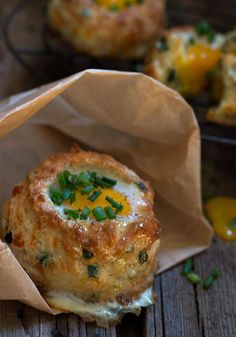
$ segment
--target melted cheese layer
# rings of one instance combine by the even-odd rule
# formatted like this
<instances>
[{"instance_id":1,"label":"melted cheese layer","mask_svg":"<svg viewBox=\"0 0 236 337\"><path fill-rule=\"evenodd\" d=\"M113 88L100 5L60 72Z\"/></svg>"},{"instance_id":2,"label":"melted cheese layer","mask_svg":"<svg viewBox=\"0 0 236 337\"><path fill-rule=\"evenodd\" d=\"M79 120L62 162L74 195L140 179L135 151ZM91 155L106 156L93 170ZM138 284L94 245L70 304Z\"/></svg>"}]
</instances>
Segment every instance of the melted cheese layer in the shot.
<instances>
[{"instance_id":1,"label":"melted cheese layer","mask_svg":"<svg viewBox=\"0 0 236 337\"><path fill-rule=\"evenodd\" d=\"M47 293L46 299L49 304L57 309L59 309L62 311L68 311L76 313L85 318L88 317L93 318L99 324L103 325L108 326L111 322L119 320L126 313L134 313L138 315L140 312L141 307L145 307L150 305L154 303L152 288L148 288L140 295L139 299L134 301L126 306L118 303L114 301L105 303L89 303L85 302L79 298L71 294L65 293L59 293L55 291L51 291Z\"/></svg>"}]
</instances>

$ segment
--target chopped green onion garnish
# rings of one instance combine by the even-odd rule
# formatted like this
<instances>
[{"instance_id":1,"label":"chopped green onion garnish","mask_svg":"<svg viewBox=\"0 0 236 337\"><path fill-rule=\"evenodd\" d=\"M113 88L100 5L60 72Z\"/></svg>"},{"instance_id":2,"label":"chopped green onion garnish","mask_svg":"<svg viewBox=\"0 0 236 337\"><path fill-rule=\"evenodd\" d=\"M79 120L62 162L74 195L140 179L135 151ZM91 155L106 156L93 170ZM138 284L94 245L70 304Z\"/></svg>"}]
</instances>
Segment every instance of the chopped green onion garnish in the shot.
<instances>
[{"instance_id":1,"label":"chopped green onion garnish","mask_svg":"<svg viewBox=\"0 0 236 337\"><path fill-rule=\"evenodd\" d=\"M172 82L176 80L176 70L171 68L169 68L168 70L167 68L166 75L166 79L168 82Z\"/></svg>"},{"instance_id":2,"label":"chopped green onion garnish","mask_svg":"<svg viewBox=\"0 0 236 337\"><path fill-rule=\"evenodd\" d=\"M220 272L219 268L214 268L212 271L211 275L214 279L215 280L219 278L220 276Z\"/></svg>"},{"instance_id":3,"label":"chopped green onion garnish","mask_svg":"<svg viewBox=\"0 0 236 337\"><path fill-rule=\"evenodd\" d=\"M117 181L113 179L106 177L102 177L101 179L102 183L104 183L108 186L112 187L116 185L117 183Z\"/></svg>"},{"instance_id":4,"label":"chopped green onion garnish","mask_svg":"<svg viewBox=\"0 0 236 337\"><path fill-rule=\"evenodd\" d=\"M117 202L110 197L108 196L106 196L106 200L111 204L111 206L115 208L117 212L118 212L122 211L123 207L123 205Z\"/></svg>"},{"instance_id":5,"label":"chopped green onion garnish","mask_svg":"<svg viewBox=\"0 0 236 337\"><path fill-rule=\"evenodd\" d=\"M191 36L188 41L188 45L194 45L196 43L196 39L192 36Z\"/></svg>"},{"instance_id":6,"label":"chopped green onion garnish","mask_svg":"<svg viewBox=\"0 0 236 337\"><path fill-rule=\"evenodd\" d=\"M108 218L107 217L107 216L104 210L101 206L97 206L99 207L95 207L92 211L93 214L97 221L102 221Z\"/></svg>"},{"instance_id":7,"label":"chopped green onion garnish","mask_svg":"<svg viewBox=\"0 0 236 337\"><path fill-rule=\"evenodd\" d=\"M70 192L70 194L69 198L70 204L73 204L76 199L76 196L75 192Z\"/></svg>"},{"instance_id":8,"label":"chopped green onion garnish","mask_svg":"<svg viewBox=\"0 0 236 337\"><path fill-rule=\"evenodd\" d=\"M96 177L97 177L97 173L95 172L90 172L90 181L95 181Z\"/></svg>"},{"instance_id":9,"label":"chopped green onion garnish","mask_svg":"<svg viewBox=\"0 0 236 337\"><path fill-rule=\"evenodd\" d=\"M214 279L212 275L210 276L206 279L203 281L203 288L206 290L212 287L213 283L214 283Z\"/></svg>"},{"instance_id":10,"label":"chopped green onion garnish","mask_svg":"<svg viewBox=\"0 0 236 337\"><path fill-rule=\"evenodd\" d=\"M80 15L86 18L90 18L92 14L92 12L90 8L89 8L83 7L85 8L81 8L80 13Z\"/></svg>"},{"instance_id":11,"label":"chopped green onion garnish","mask_svg":"<svg viewBox=\"0 0 236 337\"><path fill-rule=\"evenodd\" d=\"M84 248L83 247L82 253L84 258L87 259L91 259L94 255L92 252Z\"/></svg>"},{"instance_id":12,"label":"chopped green onion garnish","mask_svg":"<svg viewBox=\"0 0 236 337\"><path fill-rule=\"evenodd\" d=\"M69 172L70 171L65 170L63 173L67 183L67 188L74 189L76 188L77 182L77 175L74 175Z\"/></svg>"},{"instance_id":13,"label":"chopped green onion garnish","mask_svg":"<svg viewBox=\"0 0 236 337\"><path fill-rule=\"evenodd\" d=\"M46 251L44 251L40 252L36 257L36 259L43 267L47 267L49 262L50 262L50 260L52 257L50 253Z\"/></svg>"},{"instance_id":14,"label":"chopped green onion garnish","mask_svg":"<svg viewBox=\"0 0 236 337\"><path fill-rule=\"evenodd\" d=\"M169 46L166 38L165 37L161 37L161 39L156 43L156 47L158 51L163 52L167 51L169 50Z\"/></svg>"},{"instance_id":15,"label":"chopped green onion garnish","mask_svg":"<svg viewBox=\"0 0 236 337\"><path fill-rule=\"evenodd\" d=\"M81 220L86 220L88 217L90 213L90 209L88 207L84 207L81 213L80 212L80 216L79 216Z\"/></svg>"},{"instance_id":16,"label":"chopped green onion garnish","mask_svg":"<svg viewBox=\"0 0 236 337\"><path fill-rule=\"evenodd\" d=\"M68 193L67 195L66 190L64 191L62 191L52 187L50 187L49 192L50 197L51 199L55 205L61 205L63 202L68 197Z\"/></svg>"},{"instance_id":17,"label":"chopped green onion garnish","mask_svg":"<svg viewBox=\"0 0 236 337\"><path fill-rule=\"evenodd\" d=\"M94 202L102 193L103 192L97 190L95 191L94 191L92 195L87 198L89 201Z\"/></svg>"},{"instance_id":18,"label":"chopped green onion garnish","mask_svg":"<svg viewBox=\"0 0 236 337\"><path fill-rule=\"evenodd\" d=\"M12 232L10 231L6 233L4 237L4 241L5 241L9 244L13 243L12 242Z\"/></svg>"},{"instance_id":19,"label":"chopped green onion garnish","mask_svg":"<svg viewBox=\"0 0 236 337\"><path fill-rule=\"evenodd\" d=\"M207 21L201 21L196 24L195 29L197 33L199 36L203 36L205 35L210 43L215 39L216 33L214 30Z\"/></svg>"},{"instance_id":20,"label":"chopped green onion garnish","mask_svg":"<svg viewBox=\"0 0 236 337\"><path fill-rule=\"evenodd\" d=\"M86 186L89 183L90 179L90 174L87 172L80 172L79 177L78 175L77 181L78 185L82 186Z\"/></svg>"},{"instance_id":21,"label":"chopped green onion garnish","mask_svg":"<svg viewBox=\"0 0 236 337\"><path fill-rule=\"evenodd\" d=\"M79 217L79 212L78 210L64 209L64 213L67 217L69 219L78 219Z\"/></svg>"},{"instance_id":22,"label":"chopped green onion garnish","mask_svg":"<svg viewBox=\"0 0 236 337\"><path fill-rule=\"evenodd\" d=\"M189 272L191 273L187 274L187 277L189 281L193 284L197 284L197 283L201 282L201 278L195 273L193 272Z\"/></svg>"},{"instance_id":23,"label":"chopped green onion garnish","mask_svg":"<svg viewBox=\"0 0 236 337\"><path fill-rule=\"evenodd\" d=\"M99 273L98 268L96 265L88 265L87 268L87 272L89 277L96 277L94 278L98 277Z\"/></svg>"},{"instance_id":24,"label":"chopped green onion garnish","mask_svg":"<svg viewBox=\"0 0 236 337\"><path fill-rule=\"evenodd\" d=\"M183 269L181 274L185 276L189 274L192 271L193 267L193 260L194 259L190 258L188 259L184 262Z\"/></svg>"},{"instance_id":25,"label":"chopped green onion garnish","mask_svg":"<svg viewBox=\"0 0 236 337\"><path fill-rule=\"evenodd\" d=\"M200 36L208 34L209 31L213 29L211 28L210 24L207 21L203 20L204 21L200 21L195 25L195 29L198 35L200 35Z\"/></svg>"},{"instance_id":26,"label":"chopped green onion garnish","mask_svg":"<svg viewBox=\"0 0 236 337\"><path fill-rule=\"evenodd\" d=\"M108 206L104 208L105 211L109 219L115 219L116 218L116 214L111 207Z\"/></svg>"},{"instance_id":27,"label":"chopped green onion garnish","mask_svg":"<svg viewBox=\"0 0 236 337\"><path fill-rule=\"evenodd\" d=\"M95 187L93 186L95 185L89 185L85 187L81 190L80 194L81 193L83 195L90 193Z\"/></svg>"},{"instance_id":28,"label":"chopped green onion garnish","mask_svg":"<svg viewBox=\"0 0 236 337\"><path fill-rule=\"evenodd\" d=\"M114 4L110 6L109 9L109 10L114 11L118 11L120 9L118 5Z\"/></svg>"},{"instance_id":29,"label":"chopped green onion garnish","mask_svg":"<svg viewBox=\"0 0 236 337\"><path fill-rule=\"evenodd\" d=\"M139 254L139 261L141 264L145 263L148 259L148 255L146 249L142 249Z\"/></svg>"},{"instance_id":30,"label":"chopped green onion garnish","mask_svg":"<svg viewBox=\"0 0 236 337\"><path fill-rule=\"evenodd\" d=\"M66 179L64 174L65 173L61 172L57 174L57 178L60 186L62 190L63 189L66 189L67 185Z\"/></svg>"},{"instance_id":31,"label":"chopped green onion garnish","mask_svg":"<svg viewBox=\"0 0 236 337\"><path fill-rule=\"evenodd\" d=\"M236 43L236 34L234 34L231 38L232 41Z\"/></svg>"},{"instance_id":32,"label":"chopped green onion garnish","mask_svg":"<svg viewBox=\"0 0 236 337\"><path fill-rule=\"evenodd\" d=\"M230 221L228 226L229 226L230 229L236 229L236 218L232 218L234 219L230 219L232 220Z\"/></svg>"}]
</instances>

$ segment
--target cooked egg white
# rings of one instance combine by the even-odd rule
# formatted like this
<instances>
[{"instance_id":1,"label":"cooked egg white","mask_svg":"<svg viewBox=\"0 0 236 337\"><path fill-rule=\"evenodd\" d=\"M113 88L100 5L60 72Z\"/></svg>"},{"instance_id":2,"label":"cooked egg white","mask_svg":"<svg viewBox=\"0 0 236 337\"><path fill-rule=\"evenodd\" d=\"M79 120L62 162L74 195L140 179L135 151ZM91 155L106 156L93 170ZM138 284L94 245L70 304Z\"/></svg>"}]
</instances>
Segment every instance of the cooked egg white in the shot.
<instances>
[{"instance_id":1,"label":"cooked egg white","mask_svg":"<svg viewBox=\"0 0 236 337\"><path fill-rule=\"evenodd\" d=\"M98 324L102 324L104 326L109 326L109 323L116 321L122 316L126 313L130 312L138 314L140 313L140 308L149 306L154 303L152 288L148 288L142 293L139 298L135 300L127 306L122 305L115 301L104 303L87 303L77 297L67 293L59 293L54 291L48 292L46 296L47 300L53 307L57 308L61 308L62 310L74 312L86 317L87 315L91 316L91 314Z\"/></svg>"}]
</instances>

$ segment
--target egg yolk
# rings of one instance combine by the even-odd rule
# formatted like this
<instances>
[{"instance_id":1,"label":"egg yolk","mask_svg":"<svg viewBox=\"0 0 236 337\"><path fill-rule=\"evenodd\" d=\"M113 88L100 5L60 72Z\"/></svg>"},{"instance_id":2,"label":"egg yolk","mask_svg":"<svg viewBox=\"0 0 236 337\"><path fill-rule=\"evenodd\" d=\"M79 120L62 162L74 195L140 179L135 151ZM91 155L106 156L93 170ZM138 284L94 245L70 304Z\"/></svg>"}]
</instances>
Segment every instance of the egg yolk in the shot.
<instances>
[{"instance_id":1,"label":"egg yolk","mask_svg":"<svg viewBox=\"0 0 236 337\"><path fill-rule=\"evenodd\" d=\"M187 48L186 52L179 55L177 59L177 65L179 77L182 84L185 90L191 94L196 94L202 90L208 83L208 72L216 67L217 64L220 59L221 53L220 49L211 47L211 46L200 44L195 44Z\"/></svg>"},{"instance_id":2,"label":"egg yolk","mask_svg":"<svg viewBox=\"0 0 236 337\"><path fill-rule=\"evenodd\" d=\"M119 10L120 9L124 9L130 6L141 2L137 0L97 0L97 3L100 5L105 7L109 9L115 9Z\"/></svg>"},{"instance_id":3,"label":"egg yolk","mask_svg":"<svg viewBox=\"0 0 236 337\"><path fill-rule=\"evenodd\" d=\"M236 240L236 199L221 197L218 197L211 199L205 204L205 208L209 218L211 220L213 228L216 234L223 239L227 241L231 241Z\"/></svg>"},{"instance_id":4,"label":"egg yolk","mask_svg":"<svg viewBox=\"0 0 236 337\"><path fill-rule=\"evenodd\" d=\"M72 205L67 201L68 202L65 202L66 206L74 210L82 209L87 206L91 209L96 208L94 207L100 206L103 208L107 206L108 206L112 207L110 203L106 200L106 196L108 196L117 202L123 205L123 209L118 214L122 216L128 216L131 212L131 207L125 195L113 189L105 189L107 188L99 190L103 193L94 201L93 202L88 200L88 195L82 195L78 192L76 192L76 198Z\"/></svg>"}]
</instances>

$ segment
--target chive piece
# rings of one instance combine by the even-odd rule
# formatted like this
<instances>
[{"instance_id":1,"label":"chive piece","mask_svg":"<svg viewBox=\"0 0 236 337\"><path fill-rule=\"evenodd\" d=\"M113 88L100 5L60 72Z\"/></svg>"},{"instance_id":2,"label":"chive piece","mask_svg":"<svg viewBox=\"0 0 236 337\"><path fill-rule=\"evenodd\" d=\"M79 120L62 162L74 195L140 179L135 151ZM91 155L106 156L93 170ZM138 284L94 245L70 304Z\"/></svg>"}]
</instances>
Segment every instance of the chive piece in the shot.
<instances>
[{"instance_id":1,"label":"chive piece","mask_svg":"<svg viewBox=\"0 0 236 337\"><path fill-rule=\"evenodd\" d=\"M77 183L77 179L78 179L77 175L74 175L69 172L70 171L65 170L64 172L63 170L63 173L67 183L67 188L74 189L76 188Z\"/></svg>"},{"instance_id":2,"label":"chive piece","mask_svg":"<svg viewBox=\"0 0 236 337\"><path fill-rule=\"evenodd\" d=\"M111 205L111 206L115 208L117 212L118 212L122 211L123 207L123 205L117 202L110 197L108 196L106 196L106 201L108 201Z\"/></svg>"},{"instance_id":3,"label":"chive piece","mask_svg":"<svg viewBox=\"0 0 236 337\"><path fill-rule=\"evenodd\" d=\"M181 274L184 276L186 276L192 271L193 267L193 260L194 259L190 258L188 259L184 262L183 269Z\"/></svg>"},{"instance_id":4,"label":"chive piece","mask_svg":"<svg viewBox=\"0 0 236 337\"><path fill-rule=\"evenodd\" d=\"M47 267L49 263L51 258L51 254L50 253L46 251L44 251L40 252L36 257L36 259L43 267Z\"/></svg>"},{"instance_id":5,"label":"chive piece","mask_svg":"<svg viewBox=\"0 0 236 337\"><path fill-rule=\"evenodd\" d=\"M228 225L229 228L232 229L236 229L236 218L232 218L234 219L231 219Z\"/></svg>"},{"instance_id":6,"label":"chive piece","mask_svg":"<svg viewBox=\"0 0 236 337\"><path fill-rule=\"evenodd\" d=\"M67 185L66 179L63 172L61 172L57 174L57 178L60 186L62 190L66 189Z\"/></svg>"},{"instance_id":7,"label":"chive piece","mask_svg":"<svg viewBox=\"0 0 236 337\"><path fill-rule=\"evenodd\" d=\"M70 194L69 198L70 204L73 204L75 202L76 198L76 193L74 192L70 192Z\"/></svg>"},{"instance_id":8,"label":"chive piece","mask_svg":"<svg viewBox=\"0 0 236 337\"><path fill-rule=\"evenodd\" d=\"M97 206L99 207L95 207L92 211L93 214L97 221L99 221L99 222L104 220L107 219L107 216L104 210L101 206Z\"/></svg>"},{"instance_id":9,"label":"chive piece","mask_svg":"<svg viewBox=\"0 0 236 337\"><path fill-rule=\"evenodd\" d=\"M92 252L84 248L83 248L82 252L84 259L91 259L94 255Z\"/></svg>"},{"instance_id":10,"label":"chive piece","mask_svg":"<svg viewBox=\"0 0 236 337\"><path fill-rule=\"evenodd\" d=\"M156 49L161 52L164 52L169 50L169 46L166 38L165 37L161 37L159 41L156 44Z\"/></svg>"},{"instance_id":11,"label":"chive piece","mask_svg":"<svg viewBox=\"0 0 236 337\"><path fill-rule=\"evenodd\" d=\"M203 287L206 291L207 290L212 287L213 283L214 283L214 279L212 275L211 274L208 278L203 281Z\"/></svg>"},{"instance_id":12,"label":"chive piece","mask_svg":"<svg viewBox=\"0 0 236 337\"><path fill-rule=\"evenodd\" d=\"M104 208L105 211L109 219L115 219L116 218L116 214L111 207L108 206Z\"/></svg>"},{"instance_id":13,"label":"chive piece","mask_svg":"<svg viewBox=\"0 0 236 337\"><path fill-rule=\"evenodd\" d=\"M88 172L86 172L82 171L77 178L77 184L81 186L85 186L89 183L90 179L90 176Z\"/></svg>"},{"instance_id":14,"label":"chive piece","mask_svg":"<svg viewBox=\"0 0 236 337\"><path fill-rule=\"evenodd\" d=\"M88 207L84 207L81 213L80 212L80 216L79 216L81 220L86 220L88 217L90 213L90 209Z\"/></svg>"},{"instance_id":15,"label":"chive piece","mask_svg":"<svg viewBox=\"0 0 236 337\"><path fill-rule=\"evenodd\" d=\"M87 272L89 277L92 277L97 278L99 274L98 267L95 265L88 265L87 268Z\"/></svg>"},{"instance_id":16,"label":"chive piece","mask_svg":"<svg viewBox=\"0 0 236 337\"><path fill-rule=\"evenodd\" d=\"M97 173L95 172L90 172L90 180L91 182L95 182L95 181L97 177Z\"/></svg>"},{"instance_id":17,"label":"chive piece","mask_svg":"<svg viewBox=\"0 0 236 337\"><path fill-rule=\"evenodd\" d=\"M101 180L102 182L112 187L116 185L117 183L117 181L113 179L106 177L102 177Z\"/></svg>"},{"instance_id":18,"label":"chive piece","mask_svg":"<svg viewBox=\"0 0 236 337\"><path fill-rule=\"evenodd\" d=\"M89 185L85 187L81 190L80 194L81 192L81 195L84 195L89 193L95 188L94 185Z\"/></svg>"},{"instance_id":19,"label":"chive piece","mask_svg":"<svg viewBox=\"0 0 236 337\"><path fill-rule=\"evenodd\" d=\"M194 45L196 43L196 39L192 36L191 36L188 41L188 45Z\"/></svg>"},{"instance_id":20,"label":"chive piece","mask_svg":"<svg viewBox=\"0 0 236 337\"><path fill-rule=\"evenodd\" d=\"M145 184L141 181L135 183L140 190L144 192L147 192L147 188Z\"/></svg>"},{"instance_id":21,"label":"chive piece","mask_svg":"<svg viewBox=\"0 0 236 337\"><path fill-rule=\"evenodd\" d=\"M6 243L11 244L13 240L12 239L12 232L10 231L6 233L4 237L4 241L6 241Z\"/></svg>"},{"instance_id":22,"label":"chive piece","mask_svg":"<svg viewBox=\"0 0 236 337\"><path fill-rule=\"evenodd\" d=\"M166 75L166 79L168 82L172 82L176 80L176 70L171 68L169 68L168 70L167 68Z\"/></svg>"},{"instance_id":23,"label":"chive piece","mask_svg":"<svg viewBox=\"0 0 236 337\"><path fill-rule=\"evenodd\" d=\"M215 38L216 34L216 32L214 30L207 21L201 21L196 24L195 29L197 33L199 36L203 36L205 35L209 43L213 42Z\"/></svg>"},{"instance_id":24,"label":"chive piece","mask_svg":"<svg viewBox=\"0 0 236 337\"><path fill-rule=\"evenodd\" d=\"M213 30L212 29L210 25L206 20L201 20L203 21L199 21L195 26L195 29L198 35L202 36L208 34L209 30Z\"/></svg>"},{"instance_id":25,"label":"chive piece","mask_svg":"<svg viewBox=\"0 0 236 337\"><path fill-rule=\"evenodd\" d=\"M118 5L114 4L110 6L109 9L111 11L115 11L113 12L119 11L120 7Z\"/></svg>"},{"instance_id":26,"label":"chive piece","mask_svg":"<svg viewBox=\"0 0 236 337\"><path fill-rule=\"evenodd\" d=\"M148 259L148 255L146 249L142 249L139 254L139 261L141 264L145 263Z\"/></svg>"},{"instance_id":27,"label":"chive piece","mask_svg":"<svg viewBox=\"0 0 236 337\"><path fill-rule=\"evenodd\" d=\"M61 205L65 199L65 195L64 191L62 191L52 187L50 187L49 192L50 198L55 205Z\"/></svg>"},{"instance_id":28,"label":"chive piece","mask_svg":"<svg viewBox=\"0 0 236 337\"><path fill-rule=\"evenodd\" d=\"M236 43L236 34L234 34L231 38L232 42Z\"/></svg>"},{"instance_id":29,"label":"chive piece","mask_svg":"<svg viewBox=\"0 0 236 337\"><path fill-rule=\"evenodd\" d=\"M214 268L212 271L211 275L214 279L215 280L219 278L220 276L220 269L218 268Z\"/></svg>"},{"instance_id":30,"label":"chive piece","mask_svg":"<svg viewBox=\"0 0 236 337\"><path fill-rule=\"evenodd\" d=\"M131 1L129 0L125 0L125 6L127 7L131 6Z\"/></svg>"},{"instance_id":31,"label":"chive piece","mask_svg":"<svg viewBox=\"0 0 236 337\"><path fill-rule=\"evenodd\" d=\"M90 202L94 202L102 193L101 191L97 190L95 191L94 191L92 195L87 198L87 200L92 201Z\"/></svg>"},{"instance_id":32,"label":"chive piece","mask_svg":"<svg viewBox=\"0 0 236 337\"><path fill-rule=\"evenodd\" d=\"M195 273L193 272L189 272L191 273L187 274L187 277L189 281L193 284L197 284L197 283L201 282L201 278Z\"/></svg>"},{"instance_id":33,"label":"chive piece","mask_svg":"<svg viewBox=\"0 0 236 337\"><path fill-rule=\"evenodd\" d=\"M110 188L110 185L109 185L101 180L99 177L96 177L95 181L95 185L101 187L102 188L106 188L106 187Z\"/></svg>"},{"instance_id":34,"label":"chive piece","mask_svg":"<svg viewBox=\"0 0 236 337\"><path fill-rule=\"evenodd\" d=\"M82 17L89 18L92 16L92 12L90 8L87 8L85 7L80 10L80 14Z\"/></svg>"},{"instance_id":35,"label":"chive piece","mask_svg":"<svg viewBox=\"0 0 236 337\"><path fill-rule=\"evenodd\" d=\"M79 212L78 210L64 209L64 213L67 217L69 219L78 219L79 217Z\"/></svg>"}]
</instances>

